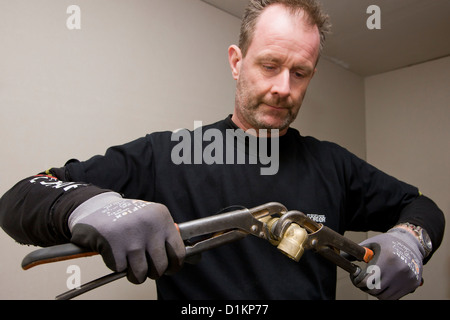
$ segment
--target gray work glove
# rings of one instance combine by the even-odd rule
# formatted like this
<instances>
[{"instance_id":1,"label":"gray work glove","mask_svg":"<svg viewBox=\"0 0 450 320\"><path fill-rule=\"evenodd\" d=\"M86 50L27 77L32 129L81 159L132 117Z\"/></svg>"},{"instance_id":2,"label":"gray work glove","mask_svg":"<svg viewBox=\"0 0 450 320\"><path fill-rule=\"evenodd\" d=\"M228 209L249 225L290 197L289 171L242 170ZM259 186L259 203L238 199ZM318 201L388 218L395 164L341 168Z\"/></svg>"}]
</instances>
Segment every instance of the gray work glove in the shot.
<instances>
[{"instance_id":1,"label":"gray work glove","mask_svg":"<svg viewBox=\"0 0 450 320\"><path fill-rule=\"evenodd\" d=\"M100 253L106 265L114 271L121 272L127 270L127 277L130 282L137 284L143 283L147 277L157 279L165 273L174 273L181 268L185 255L185 246L168 210L164 205L137 200L123 199L119 194L111 192L98 195L88 200L75 209L69 218L69 228L72 234L71 242L94 251Z\"/></svg>"},{"instance_id":2,"label":"gray work glove","mask_svg":"<svg viewBox=\"0 0 450 320\"><path fill-rule=\"evenodd\" d=\"M364 291L382 300L396 300L414 291L422 282L422 277L424 250L419 241L416 237L406 230L401 228L393 228L386 233L370 238L359 244L374 251L374 256L365 269L361 271L359 275L350 278L354 285Z\"/></svg>"}]
</instances>

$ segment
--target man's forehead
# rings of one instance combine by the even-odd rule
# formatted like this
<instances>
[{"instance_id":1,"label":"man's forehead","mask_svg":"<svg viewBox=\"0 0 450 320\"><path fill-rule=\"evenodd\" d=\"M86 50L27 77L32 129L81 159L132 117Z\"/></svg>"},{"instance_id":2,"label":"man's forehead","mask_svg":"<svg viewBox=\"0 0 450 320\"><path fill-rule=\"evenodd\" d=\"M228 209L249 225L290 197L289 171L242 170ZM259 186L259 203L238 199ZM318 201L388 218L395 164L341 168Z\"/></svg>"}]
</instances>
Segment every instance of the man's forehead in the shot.
<instances>
[{"instance_id":1,"label":"man's forehead","mask_svg":"<svg viewBox=\"0 0 450 320\"><path fill-rule=\"evenodd\" d=\"M280 4L274 4L266 8L261 14L256 24L255 33L259 33L276 32L302 32L317 33L318 40L320 41L319 31L317 26L311 24L306 12L300 9L297 11L293 11Z\"/></svg>"},{"instance_id":2,"label":"man's forehead","mask_svg":"<svg viewBox=\"0 0 450 320\"><path fill-rule=\"evenodd\" d=\"M317 58L320 46L320 35L317 27L310 24L306 15L303 11L297 13L293 13L288 9L281 5L271 5L262 13L257 23L253 39L249 49L253 46L259 48L277 45L286 46L293 50L306 51L313 58Z\"/></svg>"}]
</instances>

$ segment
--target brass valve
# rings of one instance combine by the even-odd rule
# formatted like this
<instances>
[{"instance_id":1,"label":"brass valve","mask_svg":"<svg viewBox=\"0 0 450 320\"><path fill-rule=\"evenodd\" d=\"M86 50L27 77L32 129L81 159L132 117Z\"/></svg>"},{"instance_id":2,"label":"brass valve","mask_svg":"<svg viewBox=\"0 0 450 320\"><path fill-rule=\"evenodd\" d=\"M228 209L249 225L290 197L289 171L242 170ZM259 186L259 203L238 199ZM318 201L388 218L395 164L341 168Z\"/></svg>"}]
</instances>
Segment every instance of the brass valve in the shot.
<instances>
[{"instance_id":1,"label":"brass valve","mask_svg":"<svg viewBox=\"0 0 450 320\"><path fill-rule=\"evenodd\" d=\"M290 258L298 262L302 256L305 250L304 245L308 235L306 230L297 224L294 223L289 226L279 244L277 247L278 249Z\"/></svg>"},{"instance_id":2,"label":"brass valve","mask_svg":"<svg viewBox=\"0 0 450 320\"><path fill-rule=\"evenodd\" d=\"M280 218L274 218L269 216L261 219L267 226L271 236L269 240L271 244L277 247L280 251L291 259L297 262L299 261L303 254L305 249L304 244L306 241L308 236L307 231L296 223L292 223L286 230L283 235L281 239L276 238L272 231Z\"/></svg>"}]
</instances>

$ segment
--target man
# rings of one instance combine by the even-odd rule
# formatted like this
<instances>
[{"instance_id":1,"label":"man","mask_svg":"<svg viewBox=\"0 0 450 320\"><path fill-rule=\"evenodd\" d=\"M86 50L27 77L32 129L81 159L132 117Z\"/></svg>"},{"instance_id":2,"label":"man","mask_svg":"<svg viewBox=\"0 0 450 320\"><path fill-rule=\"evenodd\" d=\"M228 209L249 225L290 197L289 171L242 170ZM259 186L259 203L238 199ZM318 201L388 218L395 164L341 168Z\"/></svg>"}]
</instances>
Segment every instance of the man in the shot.
<instances>
[{"instance_id":1,"label":"man","mask_svg":"<svg viewBox=\"0 0 450 320\"><path fill-rule=\"evenodd\" d=\"M289 126L297 116L308 86L315 72L327 27L327 20L314 0L252 0L249 5L242 26L239 46L229 47L229 59L233 77L237 82L235 110L231 117L191 132L183 131L179 136L169 132L154 133L124 145L110 148L104 156L96 156L87 161L70 161L62 168L53 168L40 175L23 179L3 196L0 202L0 223L5 231L21 243L48 246L69 241L100 253L108 267L117 271L127 270L128 279L134 283L143 283L147 277L156 279L159 299L335 299L336 266L312 252L306 252L299 263L289 260L266 242L251 237L204 253L198 265L183 265L185 252L184 245L174 224L211 215L233 205L252 207L272 201L282 202L287 208L318 216L325 225L341 233L347 230L365 231L370 230L386 232L363 243L376 252L370 266L379 268L381 282L372 286L369 268L352 280L355 285L381 299L397 299L415 290L421 283L422 263L428 261L442 241L444 226L443 214L435 204L413 187L383 173L337 145L302 136ZM174 152L182 136L191 143L183 152L183 159L200 144L202 152L210 146L202 138L204 132L214 132L225 152L235 152L231 160L243 154L246 162L174 161ZM269 152L277 154L278 164L276 172L265 175L260 170L264 162L259 151L249 148L252 134L260 144L276 141Z\"/></svg>"}]
</instances>

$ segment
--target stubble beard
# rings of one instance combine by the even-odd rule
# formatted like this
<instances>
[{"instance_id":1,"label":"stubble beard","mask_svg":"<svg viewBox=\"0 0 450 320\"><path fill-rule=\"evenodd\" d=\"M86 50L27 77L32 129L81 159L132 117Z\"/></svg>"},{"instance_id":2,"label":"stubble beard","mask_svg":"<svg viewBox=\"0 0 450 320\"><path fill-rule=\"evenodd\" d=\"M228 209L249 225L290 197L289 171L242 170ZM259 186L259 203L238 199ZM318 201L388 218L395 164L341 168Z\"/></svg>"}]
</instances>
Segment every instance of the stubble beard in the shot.
<instances>
[{"instance_id":1,"label":"stubble beard","mask_svg":"<svg viewBox=\"0 0 450 320\"><path fill-rule=\"evenodd\" d=\"M235 100L236 106L244 120L247 123L253 128L257 130L262 129L268 129L266 130L277 129L280 131L286 130L296 118L300 107L296 108L296 104L288 102L287 99L281 99L276 97L266 98L252 94L252 90L249 89L244 79L240 78L238 82L236 96ZM269 111L264 111L260 110L262 104L284 108L287 112L287 114L281 118L275 123L270 123L263 118L266 116L271 116ZM300 101L298 105L302 105Z\"/></svg>"}]
</instances>

